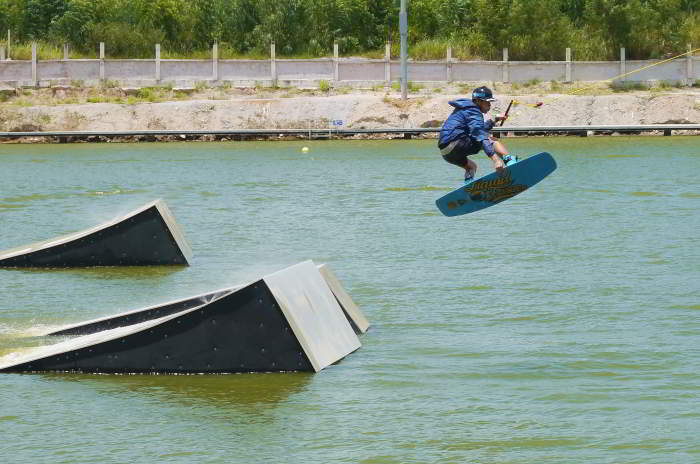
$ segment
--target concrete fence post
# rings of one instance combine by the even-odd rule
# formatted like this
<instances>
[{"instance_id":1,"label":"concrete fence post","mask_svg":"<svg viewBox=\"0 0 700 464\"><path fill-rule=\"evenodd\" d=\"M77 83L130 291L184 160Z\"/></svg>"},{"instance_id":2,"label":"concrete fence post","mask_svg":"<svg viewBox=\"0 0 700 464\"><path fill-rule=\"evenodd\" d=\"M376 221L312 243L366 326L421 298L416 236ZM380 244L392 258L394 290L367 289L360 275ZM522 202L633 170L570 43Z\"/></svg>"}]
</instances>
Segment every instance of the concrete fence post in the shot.
<instances>
[{"instance_id":1,"label":"concrete fence post","mask_svg":"<svg viewBox=\"0 0 700 464\"><path fill-rule=\"evenodd\" d=\"M452 47L448 46L447 50L446 67L446 79L448 83L452 83Z\"/></svg>"},{"instance_id":2,"label":"concrete fence post","mask_svg":"<svg viewBox=\"0 0 700 464\"><path fill-rule=\"evenodd\" d=\"M32 42L32 59L32 85L36 87L38 85L37 64L38 59L37 54L37 46L36 42Z\"/></svg>"},{"instance_id":3,"label":"concrete fence post","mask_svg":"<svg viewBox=\"0 0 700 464\"><path fill-rule=\"evenodd\" d=\"M385 46L385 55L384 59L385 63L385 81L388 86L391 82L391 65L390 61L391 53L391 43L387 42Z\"/></svg>"},{"instance_id":4,"label":"concrete fence post","mask_svg":"<svg viewBox=\"0 0 700 464\"><path fill-rule=\"evenodd\" d=\"M571 82L572 78L572 69L571 52L571 48L566 47L566 55L565 82Z\"/></svg>"},{"instance_id":5,"label":"concrete fence post","mask_svg":"<svg viewBox=\"0 0 700 464\"><path fill-rule=\"evenodd\" d=\"M214 81L218 81L219 79L218 66L218 44L216 41L213 45L212 54L212 77Z\"/></svg>"},{"instance_id":6,"label":"concrete fence post","mask_svg":"<svg viewBox=\"0 0 700 464\"><path fill-rule=\"evenodd\" d=\"M693 54L691 53L692 49L692 44L688 43L687 46L687 50L688 54L686 56L686 86L693 86Z\"/></svg>"},{"instance_id":7,"label":"concrete fence post","mask_svg":"<svg viewBox=\"0 0 700 464\"><path fill-rule=\"evenodd\" d=\"M8 60L11 59L11 33L10 29L8 29L7 34L7 58Z\"/></svg>"},{"instance_id":8,"label":"concrete fence post","mask_svg":"<svg viewBox=\"0 0 700 464\"><path fill-rule=\"evenodd\" d=\"M63 60L69 60L70 55L69 48L68 44L64 44L63 49Z\"/></svg>"},{"instance_id":9,"label":"concrete fence post","mask_svg":"<svg viewBox=\"0 0 700 464\"><path fill-rule=\"evenodd\" d=\"M4 46L0 46L0 61L4 61L6 59L5 56L5 48Z\"/></svg>"},{"instance_id":10,"label":"concrete fence post","mask_svg":"<svg viewBox=\"0 0 700 464\"><path fill-rule=\"evenodd\" d=\"M104 81L105 79L105 44L104 42L100 42L99 55L99 61L100 59L99 68L99 77L100 81Z\"/></svg>"},{"instance_id":11,"label":"concrete fence post","mask_svg":"<svg viewBox=\"0 0 700 464\"><path fill-rule=\"evenodd\" d=\"M510 81L509 70L508 48L503 48L503 71L502 78L504 83L508 83Z\"/></svg>"},{"instance_id":12,"label":"concrete fence post","mask_svg":"<svg viewBox=\"0 0 700 464\"><path fill-rule=\"evenodd\" d=\"M277 86L277 78L276 59L276 55L275 44L276 43L272 42L270 47L271 61L271 76L272 86L275 87Z\"/></svg>"},{"instance_id":13,"label":"concrete fence post","mask_svg":"<svg viewBox=\"0 0 700 464\"><path fill-rule=\"evenodd\" d=\"M623 76L622 78L623 82L627 78L623 75L626 74L626 62L625 49L623 46L620 50L620 75Z\"/></svg>"},{"instance_id":14,"label":"concrete fence post","mask_svg":"<svg viewBox=\"0 0 700 464\"><path fill-rule=\"evenodd\" d=\"M336 83L339 79L339 46L337 42L334 42L334 56L333 60L334 66L334 80Z\"/></svg>"},{"instance_id":15,"label":"concrete fence post","mask_svg":"<svg viewBox=\"0 0 700 464\"><path fill-rule=\"evenodd\" d=\"M155 78L158 83L161 81L161 55L160 44L155 44Z\"/></svg>"}]
</instances>

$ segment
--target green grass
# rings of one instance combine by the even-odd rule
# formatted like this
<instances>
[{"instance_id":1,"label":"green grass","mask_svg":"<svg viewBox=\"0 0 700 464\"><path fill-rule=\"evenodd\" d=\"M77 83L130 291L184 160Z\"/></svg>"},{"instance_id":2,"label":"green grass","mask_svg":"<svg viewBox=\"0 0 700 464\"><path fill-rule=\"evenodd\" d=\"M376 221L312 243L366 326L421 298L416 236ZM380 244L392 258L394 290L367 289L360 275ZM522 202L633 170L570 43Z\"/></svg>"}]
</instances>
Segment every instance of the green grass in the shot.
<instances>
[{"instance_id":1,"label":"green grass","mask_svg":"<svg viewBox=\"0 0 700 464\"><path fill-rule=\"evenodd\" d=\"M115 88L119 87L119 82L115 80L103 80L105 81L101 82L100 86L105 89Z\"/></svg>"},{"instance_id":2,"label":"green grass","mask_svg":"<svg viewBox=\"0 0 700 464\"><path fill-rule=\"evenodd\" d=\"M424 86L420 84L417 84L411 81L407 81L407 91L410 93L416 93L420 91L420 90L424 88ZM393 90L398 91L402 90L401 89L401 85L399 81L394 81L391 86Z\"/></svg>"},{"instance_id":3,"label":"green grass","mask_svg":"<svg viewBox=\"0 0 700 464\"><path fill-rule=\"evenodd\" d=\"M656 85L661 89L668 90L668 89L685 87L685 85L680 81L667 81L663 80L665 81L661 81Z\"/></svg>"},{"instance_id":4,"label":"green grass","mask_svg":"<svg viewBox=\"0 0 700 464\"><path fill-rule=\"evenodd\" d=\"M614 81L609 84L609 87L615 92L641 91L647 91L650 89L649 85L643 82L631 81Z\"/></svg>"},{"instance_id":5,"label":"green grass","mask_svg":"<svg viewBox=\"0 0 700 464\"><path fill-rule=\"evenodd\" d=\"M63 47L40 41L41 42L37 42L37 55L39 60L58 60L63 59L64 55ZM13 43L10 51L12 60L31 60L32 56L32 43L28 42L29 43ZM69 58L74 59L83 59L90 58L94 59L98 58L97 53L90 55L72 50L69 53Z\"/></svg>"},{"instance_id":6,"label":"green grass","mask_svg":"<svg viewBox=\"0 0 700 464\"><path fill-rule=\"evenodd\" d=\"M122 104L126 102L123 98L115 96L88 96L85 100L89 103L109 103Z\"/></svg>"},{"instance_id":7,"label":"green grass","mask_svg":"<svg viewBox=\"0 0 700 464\"><path fill-rule=\"evenodd\" d=\"M410 48L410 53L411 57L417 60L445 60L447 56L447 51L448 45L447 41L440 39L425 39L417 43Z\"/></svg>"},{"instance_id":8,"label":"green grass","mask_svg":"<svg viewBox=\"0 0 700 464\"><path fill-rule=\"evenodd\" d=\"M322 92L327 92L329 91L331 87L330 83L326 80L321 80L319 83L319 87Z\"/></svg>"}]
</instances>

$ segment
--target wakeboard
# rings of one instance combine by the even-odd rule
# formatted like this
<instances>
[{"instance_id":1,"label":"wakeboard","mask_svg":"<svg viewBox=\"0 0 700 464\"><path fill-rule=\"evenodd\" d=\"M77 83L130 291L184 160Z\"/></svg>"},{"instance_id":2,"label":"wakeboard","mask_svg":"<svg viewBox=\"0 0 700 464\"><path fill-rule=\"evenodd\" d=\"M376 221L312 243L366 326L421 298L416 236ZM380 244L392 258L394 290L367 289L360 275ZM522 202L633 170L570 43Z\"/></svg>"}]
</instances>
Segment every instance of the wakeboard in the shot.
<instances>
[{"instance_id":1,"label":"wakeboard","mask_svg":"<svg viewBox=\"0 0 700 464\"><path fill-rule=\"evenodd\" d=\"M548 152L543 152L508 165L502 175L495 171L455 190L436 200L437 208L446 216L456 216L471 213L495 205L516 195L535 185L554 171L557 166L553 157Z\"/></svg>"}]
</instances>

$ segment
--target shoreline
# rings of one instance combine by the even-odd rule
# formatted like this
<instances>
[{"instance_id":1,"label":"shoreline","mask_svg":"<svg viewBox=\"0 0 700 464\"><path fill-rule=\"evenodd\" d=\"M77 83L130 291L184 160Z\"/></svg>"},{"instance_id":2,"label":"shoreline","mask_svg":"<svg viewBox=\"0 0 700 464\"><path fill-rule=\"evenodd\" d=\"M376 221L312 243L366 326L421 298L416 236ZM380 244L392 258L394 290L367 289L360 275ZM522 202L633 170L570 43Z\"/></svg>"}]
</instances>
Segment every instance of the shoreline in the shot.
<instances>
[{"instance_id":1,"label":"shoreline","mask_svg":"<svg viewBox=\"0 0 700 464\"><path fill-rule=\"evenodd\" d=\"M57 137L38 136L2 137L0 143L33 143L183 141L285 140L310 139L339 138L363 139L431 138L451 111L449 100L465 97L469 93L462 85L446 88L421 89L402 101L399 93L390 89L333 89L327 92L316 89L203 89L189 93L176 89L145 89L58 88L6 91L0 107L0 132L69 132L124 133L130 131L153 132L139 135L73 135ZM495 85L497 101L490 116L505 110L511 100L515 100L505 130L519 127L681 125L700 123L700 88L665 89L614 93L600 83L583 96L555 92L546 84L526 89L507 88L500 84ZM251 134L177 134L177 131L188 132L247 131ZM341 134L337 131L377 131L381 133ZM529 135L553 135L543 131L534 131ZM678 133L700 134L698 130L684 130ZM615 135L616 131L600 131L605 135ZM271 131L266 136L254 131ZM137 95L128 101L129 93ZM636 131L622 131L627 135Z\"/></svg>"}]
</instances>

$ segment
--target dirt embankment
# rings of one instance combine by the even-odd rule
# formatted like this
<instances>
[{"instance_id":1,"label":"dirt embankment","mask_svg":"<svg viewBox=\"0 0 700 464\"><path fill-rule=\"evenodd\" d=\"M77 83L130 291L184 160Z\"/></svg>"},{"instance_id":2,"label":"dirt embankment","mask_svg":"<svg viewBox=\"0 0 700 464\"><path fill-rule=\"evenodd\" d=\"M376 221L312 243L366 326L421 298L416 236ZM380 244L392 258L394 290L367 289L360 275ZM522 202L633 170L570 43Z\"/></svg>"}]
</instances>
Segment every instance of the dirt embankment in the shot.
<instances>
[{"instance_id":1,"label":"dirt embankment","mask_svg":"<svg viewBox=\"0 0 700 464\"><path fill-rule=\"evenodd\" d=\"M241 89L227 88L205 89L90 89L56 88L33 90L6 89L0 96L0 131L98 131L161 130L306 129L348 128L353 129L407 128L438 127L451 111L447 101L470 94L467 87L421 89L404 101L396 90L382 88L373 90L333 89L329 91L289 89ZM602 85L588 90L584 96L567 94L568 89L533 88L529 89L498 88L493 112L503 112L511 99L515 100L507 126L677 124L700 124L700 88L664 89L616 93Z\"/></svg>"}]
</instances>

